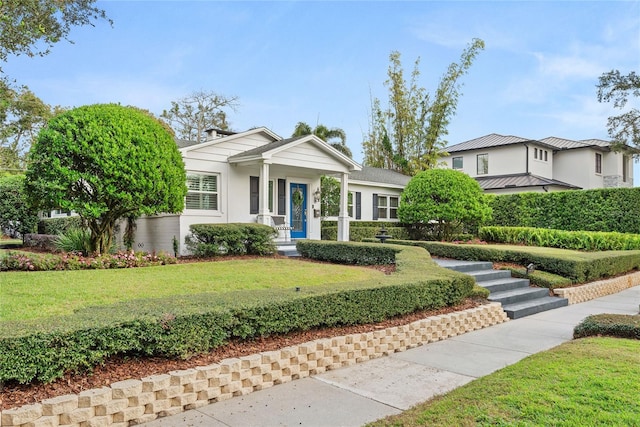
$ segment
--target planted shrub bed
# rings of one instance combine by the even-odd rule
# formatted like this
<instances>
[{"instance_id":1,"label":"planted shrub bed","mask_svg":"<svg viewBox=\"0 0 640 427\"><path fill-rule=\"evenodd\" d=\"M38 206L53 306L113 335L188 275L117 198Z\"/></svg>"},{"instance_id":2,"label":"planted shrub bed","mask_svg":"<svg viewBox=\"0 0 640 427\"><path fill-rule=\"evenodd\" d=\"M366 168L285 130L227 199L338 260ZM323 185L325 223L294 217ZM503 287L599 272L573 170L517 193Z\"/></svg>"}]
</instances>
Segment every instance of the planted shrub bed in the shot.
<instances>
[{"instance_id":1,"label":"planted shrub bed","mask_svg":"<svg viewBox=\"0 0 640 427\"><path fill-rule=\"evenodd\" d=\"M273 238L277 236L277 232L274 228L264 224L242 223L231 223L229 224L195 224L190 226L191 234L186 236L185 242L190 251L197 257L208 257L218 255L269 255L276 252L276 247Z\"/></svg>"},{"instance_id":2,"label":"planted shrub bed","mask_svg":"<svg viewBox=\"0 0 640 427\"><path fill-rule=\"evenodd\" d=\"M349 228L350 241L355 242L360 242L366 239L373 239L380 231L383 227L387 230L387 234L396 239L409 239L409 233L407 229L398 222L361 221L351 221ZM321 226L321 240L337 241L337 221L324 220Z\"/></svg>"},{"instance_id":3,"label":"planted shrub bed","mask_svg":"<svg viewBox=\"0 0 640 427\"><path fill-rule=\"evenodd\" d=\"M574 328L574 338L579 338L591 336L609 336L621 338L640 339L640 315L603 314L589 316Z\"/></svg>"},{"instance_id":4,"label":"planted shrub bed","mask_svg":"<svg viewBox=\"0 0 640 427\"><path fill-rule=\"evenodd\" d=\"M513 244L522 244L532 246L550 247L586 251L633 250L640 249L640 235L636 234L613 232L572 231L527 227L502 227L492 226L480 228L479 233L480 238L489 242Z\"/></svg>"},{"instance_id":5,"label":"planted shrub bed","mask_svg":"<svg viewBox=\"0 0 640 427\"><path fill-rule=\"evenodd\" d=\"M247 339L313 328L369 323L420 310L456 305L475 291L472 277L438 267L422 248L399 248L395 255L396 273L376 281L353 282L308 288L274 289L230 292L222 294L209 293L123 302L107 306L79 309L71 315L37 320L0 323L0 381L14 381L26 383L36 380L47 382L59 377L66 371L89 369L111 356L119 354L184 357L218 347L235 338Z\"/></svg>"},{"instance_id":6,"label":"planted shrub bed","mask_svg":"<svg viewBox=\"0 0 640 427\"><path fill-rule=\"evenodd\" d=\"M550 248L498 245L455 244L442 242L404 241L392 240L388 243L423 247L434 256L463 260L506 262L522 265L534 264L537 269L568 278L574 283L584 283L590 281L615 276L640 268L640 250L594 252L590 253Z\"/></svg>"}]
</instances>

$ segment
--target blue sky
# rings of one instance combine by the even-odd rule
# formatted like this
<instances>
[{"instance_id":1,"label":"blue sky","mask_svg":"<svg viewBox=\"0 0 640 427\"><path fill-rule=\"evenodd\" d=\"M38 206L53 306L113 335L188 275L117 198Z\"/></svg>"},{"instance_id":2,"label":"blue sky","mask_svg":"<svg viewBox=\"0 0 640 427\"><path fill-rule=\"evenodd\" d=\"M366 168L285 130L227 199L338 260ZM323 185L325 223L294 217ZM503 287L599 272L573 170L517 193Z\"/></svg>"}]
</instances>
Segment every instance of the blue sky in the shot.
<instances>
[{"instance_id":1,"label":"blue sky","mask_svg":"<svg viewBox=\"0 0 640 427\"><path fill-rule=\"evenodd\" d=\"M173 101L200 89L239 97L240 107L229 115L232 130L240 131L264 125L283 137L290 136L297 121L343 128L356 160L362 161L361 137L367 130L371 95L386 100L385 82L390 51L399 50L407 76L420 56L421 84L432 93L450 62L457 61L462 51L475 36L484 40L486 45L463 80L464 88L447 139L451 145L494 132L536 139L553 136L571 139L607 138L606 119L617 111L597 102L595 85L600 74L612 69L640 71L640 1L445 1L321 1L234 2L214 1L101 1L97 3L114 22L113 28L101 21L96 27L74 28L69 36L75 43L58 42L44 58L10 57L2 69L48 103L70 107L96 103L113 102L145 108L159 115Z\"/></svg>"}]
</instances>

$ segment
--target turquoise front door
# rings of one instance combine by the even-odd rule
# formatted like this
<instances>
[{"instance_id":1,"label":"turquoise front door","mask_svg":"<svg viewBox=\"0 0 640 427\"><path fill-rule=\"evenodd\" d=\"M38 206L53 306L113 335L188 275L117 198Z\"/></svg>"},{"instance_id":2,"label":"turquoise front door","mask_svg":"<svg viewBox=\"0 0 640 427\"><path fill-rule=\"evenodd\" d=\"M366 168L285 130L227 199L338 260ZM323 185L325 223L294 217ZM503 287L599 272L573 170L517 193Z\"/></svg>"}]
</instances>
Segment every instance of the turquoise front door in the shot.
<instances>
[{"instance_id":1,"label":"turquoise front door","mask_svg":"<svg viewBox=\"0 0 640 427\"><path fill-rule=\"evenodd\" d=\"M290 213L291 238L294 239L303 239L307 237L307 184L290 183Z\"/></svg>"}]
</instances>

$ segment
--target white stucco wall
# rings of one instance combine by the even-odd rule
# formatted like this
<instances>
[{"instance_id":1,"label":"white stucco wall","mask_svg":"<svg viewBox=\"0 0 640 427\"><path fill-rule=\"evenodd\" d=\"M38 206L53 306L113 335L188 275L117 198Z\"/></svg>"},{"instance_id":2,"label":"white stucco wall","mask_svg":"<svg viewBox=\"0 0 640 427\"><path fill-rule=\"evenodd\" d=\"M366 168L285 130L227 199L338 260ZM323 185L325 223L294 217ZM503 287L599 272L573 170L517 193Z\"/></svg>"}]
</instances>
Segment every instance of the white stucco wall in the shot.
<instances>
[{"instance_id":1,"label":"white stucco wall","mask_svg":"<svg viewBox=\"0 0 640 427\"><path fill-rule=\"evenodd\" d=\"M560 181L564 182L586 189L603 188L603 174L597 174L595 171L595 153L598 151L589 148L583 149L575 149L556 152L554 159L553 178ZM603 160L603 173L605 169L604 166L604 157Z\"/></svg>"},{"instance_id":2,"label":"white stucco wall","mask_svg":"<svg viewBox=\"0 0 640 427\"><path fill-rule=\"evenodd\" d=\"M529 172L534 175L550 179L553 179L553 152L551 149L535 144L529 144L528 154L529 156ZM536 159L536 149L538 155ZM526 170L521 171L525 172Z\"/></svg>"},{"instance_id":3,"label":"white stucco wall","mask_svg":"<svg viewBox=\"0 0 640 427\"><path fill-rule=\"evenodd\" d=\"M483 176L489 176L526 173L526 150L524 145L514 144L515 145L504 146L478 150L474 150L460 153L454 153L449 156L441 158L448 168L452 168L452 161L453 157L463 157L463 168L461 171L466 173L472 177ZM477 175L477 156L480 154L488 154L488 175ZM530 153L531 159L534 154Z\"/></svg>"},{"instance_id":4,"label":"white stucco wall","mask_svg":"<svg viewBox=\"0 0 640 427\"><path fill-rule=\"evenodd\" d=\"M376 183L370 182L353 181L349 183L349 192L361 192L361 218L357 221L373 221L373 194L381 195L394 196L399 197L404 187L394 186L376 185ZM397 219L382 218L378 221L397 221ZM354 215L353 220L356 220L355 215L355 200L353 211ZM336 219L334 218L326 218L329 219Z\"/></svg>"}]
</instances>

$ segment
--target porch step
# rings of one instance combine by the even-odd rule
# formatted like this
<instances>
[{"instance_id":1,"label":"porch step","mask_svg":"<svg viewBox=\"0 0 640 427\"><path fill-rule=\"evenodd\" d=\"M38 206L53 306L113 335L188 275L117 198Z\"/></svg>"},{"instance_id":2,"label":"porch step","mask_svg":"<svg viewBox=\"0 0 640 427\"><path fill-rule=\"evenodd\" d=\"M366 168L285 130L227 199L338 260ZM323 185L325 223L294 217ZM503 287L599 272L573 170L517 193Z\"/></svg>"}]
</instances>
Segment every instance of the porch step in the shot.
<instances>
[{"instance_id":1,"label":"porch step","mask_svg":"<svg viewBox=\"0 0 640 427\"><path fill-rule=\"evenodd\" d=\"M295 242L290 242L292 243L278 243L276 247L277 247L277 254L282 256L291 257L300 257L300 255L297 250Z\"/></svg>"},{"instance_id":2,"label":"porch step","mask_svg":"<svg viewBox=\"0 0 640 427\"><path fill-rule=\"evenodd\" d=\"M482 262L447 260L434 259L441 266L473 276L479 286L484 287L490 291L489 300L500 302L509 319L516 319L544 311L568 305L568 299L549 296L549 291L545 288L529 287L529 279L512 278L509 270L492 270L492 262Z\"/></svg>"}]
</instances>

